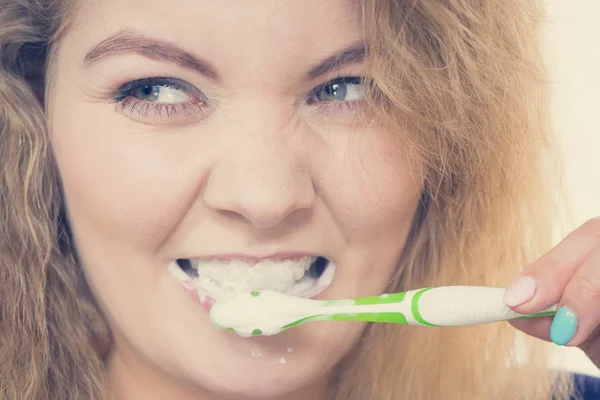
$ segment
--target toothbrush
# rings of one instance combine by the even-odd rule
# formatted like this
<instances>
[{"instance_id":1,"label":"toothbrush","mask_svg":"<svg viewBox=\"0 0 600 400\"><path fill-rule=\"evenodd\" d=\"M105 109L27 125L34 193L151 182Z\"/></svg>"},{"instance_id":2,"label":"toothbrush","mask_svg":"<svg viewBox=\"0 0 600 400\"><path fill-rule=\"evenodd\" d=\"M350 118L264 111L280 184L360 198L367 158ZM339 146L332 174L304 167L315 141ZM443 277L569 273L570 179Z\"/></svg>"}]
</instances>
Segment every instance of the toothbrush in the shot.
<instances>
[{"instance_id":1,"label":"toothbrush","mask_svg":"<svg viewBox=\"0 0 600 400\"><path fill-rule=\"evenodd\" d=\"M521 318L528 318L555 315L556 304L536 314L519 314L507 307L502 300L505 289L501 288L470 286L447 286L420 289L397 293L343 300L313 300L291 296L271 291L257 291L244 293L227 300L216 302L210 312L210 318L215 326L234 332L241 336L267 336L277 334L284 330L313 321L357 321L429 326L465 326L511 320Z\"/></svg>"}]
</instances>

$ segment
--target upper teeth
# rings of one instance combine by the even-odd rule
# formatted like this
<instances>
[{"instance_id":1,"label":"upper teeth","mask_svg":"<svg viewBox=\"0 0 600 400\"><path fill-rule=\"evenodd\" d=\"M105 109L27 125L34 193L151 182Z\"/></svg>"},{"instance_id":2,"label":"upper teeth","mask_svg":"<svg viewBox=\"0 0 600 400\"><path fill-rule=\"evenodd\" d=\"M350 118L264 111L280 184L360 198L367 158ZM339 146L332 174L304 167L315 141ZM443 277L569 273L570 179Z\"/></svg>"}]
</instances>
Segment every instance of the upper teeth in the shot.
<instances>
[{"instance_id":1,"label":"upper teeth","mask_svg":"<svg viewBox=\"0 0 600 400\"><path fill-rule=\"evenodd\" d=\"M302 279L305 273L315 261L317 257L306 256L299 259L275 260L268 259L252 264L239 260L229 260L225 261L215 260L190 260L191 266L197 270L200 280L210 280L216 282L222 287L237 291L267 290L286 291L292 287L296 281Z\"/></svg>"}]
</instances>

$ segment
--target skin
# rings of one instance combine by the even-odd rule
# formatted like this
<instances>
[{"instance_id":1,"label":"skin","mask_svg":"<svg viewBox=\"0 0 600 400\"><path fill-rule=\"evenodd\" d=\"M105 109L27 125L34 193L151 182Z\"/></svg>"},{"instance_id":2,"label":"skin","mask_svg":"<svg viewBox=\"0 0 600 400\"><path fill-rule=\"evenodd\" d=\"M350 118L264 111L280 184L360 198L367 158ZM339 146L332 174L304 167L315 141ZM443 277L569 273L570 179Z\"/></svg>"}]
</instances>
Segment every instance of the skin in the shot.
<instances>
[{"instance_id":1,"label":"skin","mask_svg":"<svg viewBox=\"0 0 600 400\"><path fill-rule=\"evenodd\" d=\"M361 105L360 101L307 104L308 94L316 87L340 76L360 76L365 72L363 62L353 62L336 71L308 79L304 74L313 66L351 44L363 41L359 12L350 2L338 0L253 0L251 5L235 0L206 1L100 0L86 4L57 54L48 106L52 143L62 181L71 227L82 267L114 334L114 349L107 365L109 390L114 399L324 399L332 368L355 344L365 326L358 322L337 330L331 323L311 323L273 337L242 338L212 326L204 309L189 299L165 267L175 258L208 257L236 253L259 257L280 252L303 252L327 257L338 266L334 282L318 298L337 299L382 293L397 263L417 205L422 184L402 145L390 146L390 134L384 127L350 124ZM114 55L84 67L85 55L106 38L127 29L174 43L210 63L219 75L218 80L168 62L132 54ZM136 79L164 76L186 81L195 90L177 94L193 104L204 93L206 106L180 113L146 114L114 107L112 96L121 85Z\"/></svg>"},{"instance_id":2,"label":"skin","mask_svg":"<svg viewBox=\"0 0 600 400\"><path fill-rule=\"evenodd\" d=\"M417 204L422 183L403 146L390 146L390 133L383 127L351 126L350 121L360 105L307 105L306 96L316 87L338 76L360 76L365 68L359 61L322 76L306 79L304 72L344 47L362 40L358 10L342 0L253 0L252 7L235 0L206 1L100 0L86 4L63 43L54 65L48 107L53 146L61 176L73 234L84 271L113 332L115 346L107 366L111 398L180 399L324 399L332 368L355 344L365 325L348 323L342 331L328 323L308 324L273 337L244 339L212 327L204 310L188 298L165 267L174 258L240 253L258 257L291 250L326 256L338 266L334 282L319 298L347 298L381 293L390 278L403 246ZM584 224L522 273L533 278L538 286L532 298L513 309L522 313L537 312L554 303L567 304L579 318L577 333L567 345L580 347L600 366L599 324L600 320L600 219ZM207 107L169 116L145 115L115 108L110 99L118 87L134 79L165 76L185 81L207 96ZM81 66L87 53L100 42L123 29L143 31L145 35L169 41L210 62L221 77L216 81L171 63L130 54L111 57L88 67ZM547 340L551 318L517 321L513 325L531 335Z\"/></svg>"}]
</instances>

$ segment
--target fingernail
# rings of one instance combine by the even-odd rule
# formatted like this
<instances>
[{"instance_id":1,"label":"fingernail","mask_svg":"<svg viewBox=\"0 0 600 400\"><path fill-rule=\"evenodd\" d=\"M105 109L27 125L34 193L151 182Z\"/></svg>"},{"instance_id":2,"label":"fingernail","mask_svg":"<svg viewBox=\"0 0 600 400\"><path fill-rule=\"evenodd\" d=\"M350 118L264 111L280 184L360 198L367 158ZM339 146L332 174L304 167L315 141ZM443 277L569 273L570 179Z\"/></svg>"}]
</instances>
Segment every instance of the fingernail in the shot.
<instances>
[{"instance_id":1,"label":"fingernail","mask_svg":"<svg viewBox=\"0 0 600 400\"><path fill-rule=\"evenodd\" d=\"M523 304L528 301L532 299L535 293L536 289L536 282L532 277L528 276L523 276L509 286L509 287L505 292L503 298L504 303L510 307L514 307Z\"/></svg>"},{"instance_id":2,"label":"fingernail","mask_svg":"<svg viewBox=\"0 0 600 400\"><path fill-rule=\"evenodd\" d=\"M562 346L568 343L573 337L577 328L577 318L574 312L566 306L562 306L555 315L550 330L550 338L556 345Z\"/></svg>"}]
</instances>

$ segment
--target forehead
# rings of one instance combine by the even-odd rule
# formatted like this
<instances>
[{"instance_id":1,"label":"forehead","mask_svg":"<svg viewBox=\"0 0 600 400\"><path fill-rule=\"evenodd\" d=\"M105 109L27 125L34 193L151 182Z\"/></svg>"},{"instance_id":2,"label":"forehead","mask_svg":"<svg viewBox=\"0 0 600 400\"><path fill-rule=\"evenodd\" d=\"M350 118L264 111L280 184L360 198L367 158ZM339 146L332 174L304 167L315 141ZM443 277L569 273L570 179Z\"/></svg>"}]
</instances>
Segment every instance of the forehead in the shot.
<instances>
[{"instance_id":1,"label":"forehead","mask_svg":"<svg viewBox=\"0 0 600 400\"><path fill-rule=\"evenodd\" d=\"M241 65L247 68L268 68L268 64L285 65L306 64L363 39L360 10L357 0L136 0L91 0L82 7L73 24L73 28L66 38L84 51L116 32L133 29L153 37L174 41L184 48L197 52L217 65L224 75L228 72L222 70Z\"/></svg>"}]
</instances>

